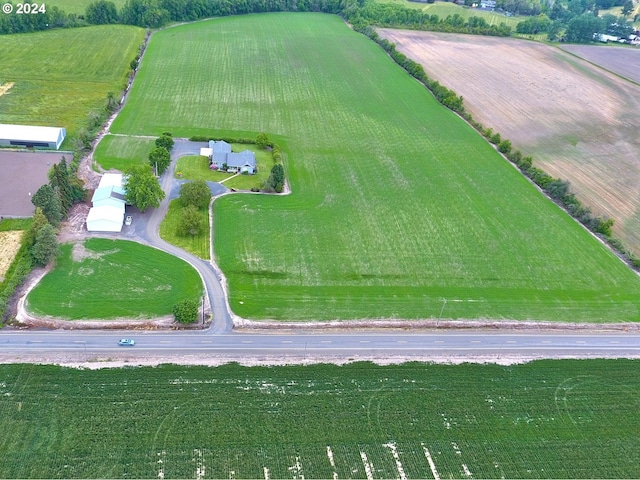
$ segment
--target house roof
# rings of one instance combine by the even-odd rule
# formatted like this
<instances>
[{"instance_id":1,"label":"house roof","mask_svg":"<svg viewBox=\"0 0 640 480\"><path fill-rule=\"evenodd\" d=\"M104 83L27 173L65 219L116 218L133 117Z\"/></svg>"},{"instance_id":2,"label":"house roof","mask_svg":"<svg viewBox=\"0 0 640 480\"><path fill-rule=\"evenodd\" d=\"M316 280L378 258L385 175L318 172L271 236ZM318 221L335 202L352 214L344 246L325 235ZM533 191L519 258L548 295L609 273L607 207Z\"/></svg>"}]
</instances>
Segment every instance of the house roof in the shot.
<instances>
[{"instance_id":1,"label":"house roof","mask_svg":"<svg viewBox=\"0 0 640 480\"><path fill-rule=\"evenodd\" d=\"M228 153L227 156L226 162L229 167L236 167L247 166L256 167L256 161L254 152L247 150L244 151L239 153Z\"/></svg>"},{"instance_id":2,"label":"house roof","mask_svg":"<svg viewBox=\"0 0 640 480\"><path fill-rule=\"evenodd\" d=\"M213 149L211 148L201 148L200 151L200 155L202 156L211 157L213 153Z\"/></svg>"},{"instance_id":3,"label":"house roof","mask_svg":"<svg viewBox=\"0 0 640 480\"><path fill-rule=\"evenodd\" d=\"M231 145L226 142L221 140L222 141L209 141L209 146L212 150L213 154L222 153L231 153L232 150Z\"/></svg>"}]
</instances>

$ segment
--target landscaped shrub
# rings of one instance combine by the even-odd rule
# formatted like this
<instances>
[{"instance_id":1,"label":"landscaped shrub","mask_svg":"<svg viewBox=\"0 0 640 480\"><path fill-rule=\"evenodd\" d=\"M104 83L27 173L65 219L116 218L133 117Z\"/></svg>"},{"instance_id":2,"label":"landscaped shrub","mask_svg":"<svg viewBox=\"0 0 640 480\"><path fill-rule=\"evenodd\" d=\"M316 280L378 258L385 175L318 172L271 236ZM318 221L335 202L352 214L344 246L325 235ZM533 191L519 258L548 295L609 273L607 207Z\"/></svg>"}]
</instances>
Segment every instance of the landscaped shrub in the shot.
<instances>
[{"instance_id":1,"label":"landscaped shrub","mask_svg":"<svg viewBox=\"0 0 640 480\"><path fill-rule=\"evenodd\" d=\"M198 319L198 302L191 300L186 299L174 305L173 310L174 317L177 323L195 323Z\"/></svg>"}]
</instances>

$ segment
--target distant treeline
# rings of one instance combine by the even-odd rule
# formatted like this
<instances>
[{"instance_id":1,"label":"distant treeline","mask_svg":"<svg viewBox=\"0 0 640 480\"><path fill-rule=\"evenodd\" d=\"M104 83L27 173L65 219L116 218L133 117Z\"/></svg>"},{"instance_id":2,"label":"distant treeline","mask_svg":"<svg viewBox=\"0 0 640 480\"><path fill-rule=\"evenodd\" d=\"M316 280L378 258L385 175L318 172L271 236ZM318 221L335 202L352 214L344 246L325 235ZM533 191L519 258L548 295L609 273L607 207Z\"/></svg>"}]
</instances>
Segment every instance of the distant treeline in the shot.
<instances>
[{"instance_id":1,"label":"distant treeline","mask_svg":"<svg viewBox=\"0 0 640 480\"><path fill-rule=\"evenodd\" d=\"M502 36L511 35L511 29L504 24L490 25L481 17L472 17L467 20L457 14L441 18L399 5L378 3L373 0L129 0L119 10L113 2L106 0L99 0L90 4L83 15L68 14L56 7L49 7L45 13L30 15L0 15L0 34L32 32L47 29L106 24L126 24L156 29L173 22L188 22L204 18L263 12L320 12L340 15L352 24L410 28L414 29Z\"/></svg>"},{"instance_id":2,"label":"distant treeline","mask_svg":"<svg viewBox=\"0 0 640 480\"><path fill-rule=\"evenodd\" d=\"M483 18L476 16L472 16L466 20L459 14L450 15L444 18L426 13L418 9L409 8L396 4L379 3L372 0L367 0L363 5L356 8L352 6L343 10L342 15L348 22L355 26L373 25L383 27L398 27L421 30L475 34L497 36L511 36L511 28L504 23L497 25L491 25Z\"/></svg>"}]
</instances>

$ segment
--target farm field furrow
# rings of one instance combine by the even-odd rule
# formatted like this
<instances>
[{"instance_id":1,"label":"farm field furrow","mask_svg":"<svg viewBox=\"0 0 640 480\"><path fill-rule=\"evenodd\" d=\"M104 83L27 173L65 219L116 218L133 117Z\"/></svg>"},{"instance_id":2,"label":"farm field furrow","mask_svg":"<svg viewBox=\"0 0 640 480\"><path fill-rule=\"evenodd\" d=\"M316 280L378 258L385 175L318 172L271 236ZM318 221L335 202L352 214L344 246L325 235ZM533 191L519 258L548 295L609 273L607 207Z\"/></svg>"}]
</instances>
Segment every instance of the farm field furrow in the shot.
<instances>
[{"instance_id":1,"label":"farm field furrow","mask_svg":"<svg viewBox=\"0 0 640 480\"><path fill-rule=\"evenodd\" d=\"M603 67L615 73L640 84L640 49L621 46L587 45L568 44L562 46L562 49Z\"/></svg>"},{"instance_id":2,"label":"farm field furrow","mask_svg":"<svg viewBox=\"0 0 640 480\"><path fill-rule=\"evenodd\" d=\"M26 34L2 35L2 47L0 51L0 85L12 84L11 88L0 96L0 123L66 127L68 137L74 137L79 129L86 126L90 112L104 109L109 91L117 95L125 86L130 63L144 39L144 30L136 27L116 25L62 29Z\"/></svg>"},{"instance_id":3,"label":"farm field furrow","mask_svg":"<svg viewBox=\"0 0 640 480\"><path fill-rule=\"evenodd\" d=\"M464 98L466 109L482 124L498 132L526 155L532 155L536 165L555 177L569 180L575 194L598 215L605 215L615 220L614 233L631 250L640 255L640 159L638 155L640 148L640 86L632 83L552 46L516 39L503 39L475 36L383 29L379 33L397 46L398 50L423 65L426 73ZM609 69L637 79L640 72L639 52L628 48L589 46L566 46L569 50Z\"/></svg>"},{"instance_id":4,"label":"farm field furrow","mask_svg":"<svg viewBox=\"0 0 640 480\"><path fill-rule=\"evenodd\" d=\"M349 29L339 17L319 14L262 14L212 20L163 30L153 36L126 105L111 127L114 133L156 135L169 130L176 136L207 135L252 135L267 131L285 150L287 173L293 193L289 196L229 195L214 202L214 242L216 258L229 281L231 307L239 316L262 319L445 318L586 321L639 321L640 279L564 212L544 197L468 125L436 102L428 91L388 58L376 44Z\"/></svg>"},{"instance_id":5,"label":"farm field furrow","mask_svg":"<svg viewBox=\"0 0 640 480\"><path fill-rule=\"evenodd\" d=\"M387 366L359 362L342 366L326 365L266 367L244 367L234 364L215 367L164 366L94 370L31 365L0 365L0 448L3 453L0 469L1 478L376 478L637 478L640 474L637 432L640 391L637 360L537 361L521 365L439 365L415 363Z\"/></svg>"}]
</instances>

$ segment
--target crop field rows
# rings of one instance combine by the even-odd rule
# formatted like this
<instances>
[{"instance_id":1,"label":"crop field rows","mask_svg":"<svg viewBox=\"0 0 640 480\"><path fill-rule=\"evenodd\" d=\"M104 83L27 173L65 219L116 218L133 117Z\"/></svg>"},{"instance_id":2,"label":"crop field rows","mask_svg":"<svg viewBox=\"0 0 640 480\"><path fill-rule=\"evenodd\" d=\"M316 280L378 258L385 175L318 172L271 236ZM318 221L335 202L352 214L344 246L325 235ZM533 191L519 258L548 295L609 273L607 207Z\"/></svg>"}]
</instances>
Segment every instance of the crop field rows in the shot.
<instances>
[{"instance_id":1,"label":"crop field rows","mask_svg":"<svg viewBox=\"0 0 640 480\"><path fill-rule=\"evenodd\" d=\"M587 361L542 361L521 365L438 365L415 363L391 366L356 363L342 366L326 365L270 367L242 367L232 364L213 368L170 365L102 370L75 370L54 366L0 365L0 449L4 452L0 467L1 478L283 478L408 478L635 478L639 476L637 434L640 406L640 387L635 360L591 360Z\"/></svg>"},{"instance_id":2,"label":"crop field rows","mask_svg":"<svg viewBox=\"0 0 640 480\"><path fill-rule=\"evenodd\" d=\"M68 137L74 137L79 129L86 126L89 113L104 110L109 91L117 95L125 86L130 62L136 55L138 47L144 39L144 30L136 27L111 25L80 28L60 29L23 35L3 35L0 53L0 82L13 83L12 88L0 97L0 123L53 126L66 128Z\"/></svg>"},{"instance_id":3,"label":"crop field rows","mask_svg":"<svg viewBox=\"0 0 640 480\"><path fill-rule=\"evenodd\" d=\"M214 248L216 259L229 281L231 308L241 317L261 319L435 318L447 303L443 318L500 318L530 320L633 321L639 318L640 281L628 268L532 186L468 125L436 102L429 92L390 60L375 43L345 26L340 18L328 15L283 13L224 18L169 29L155 33L126 106L112 125L112 132L152 136L168 130L181 137L224 134L251 136L265 130L287 153L287 174L293 193L285 197L237 195L223 197L214 203Z\"/></svg>"}]
</instances>

